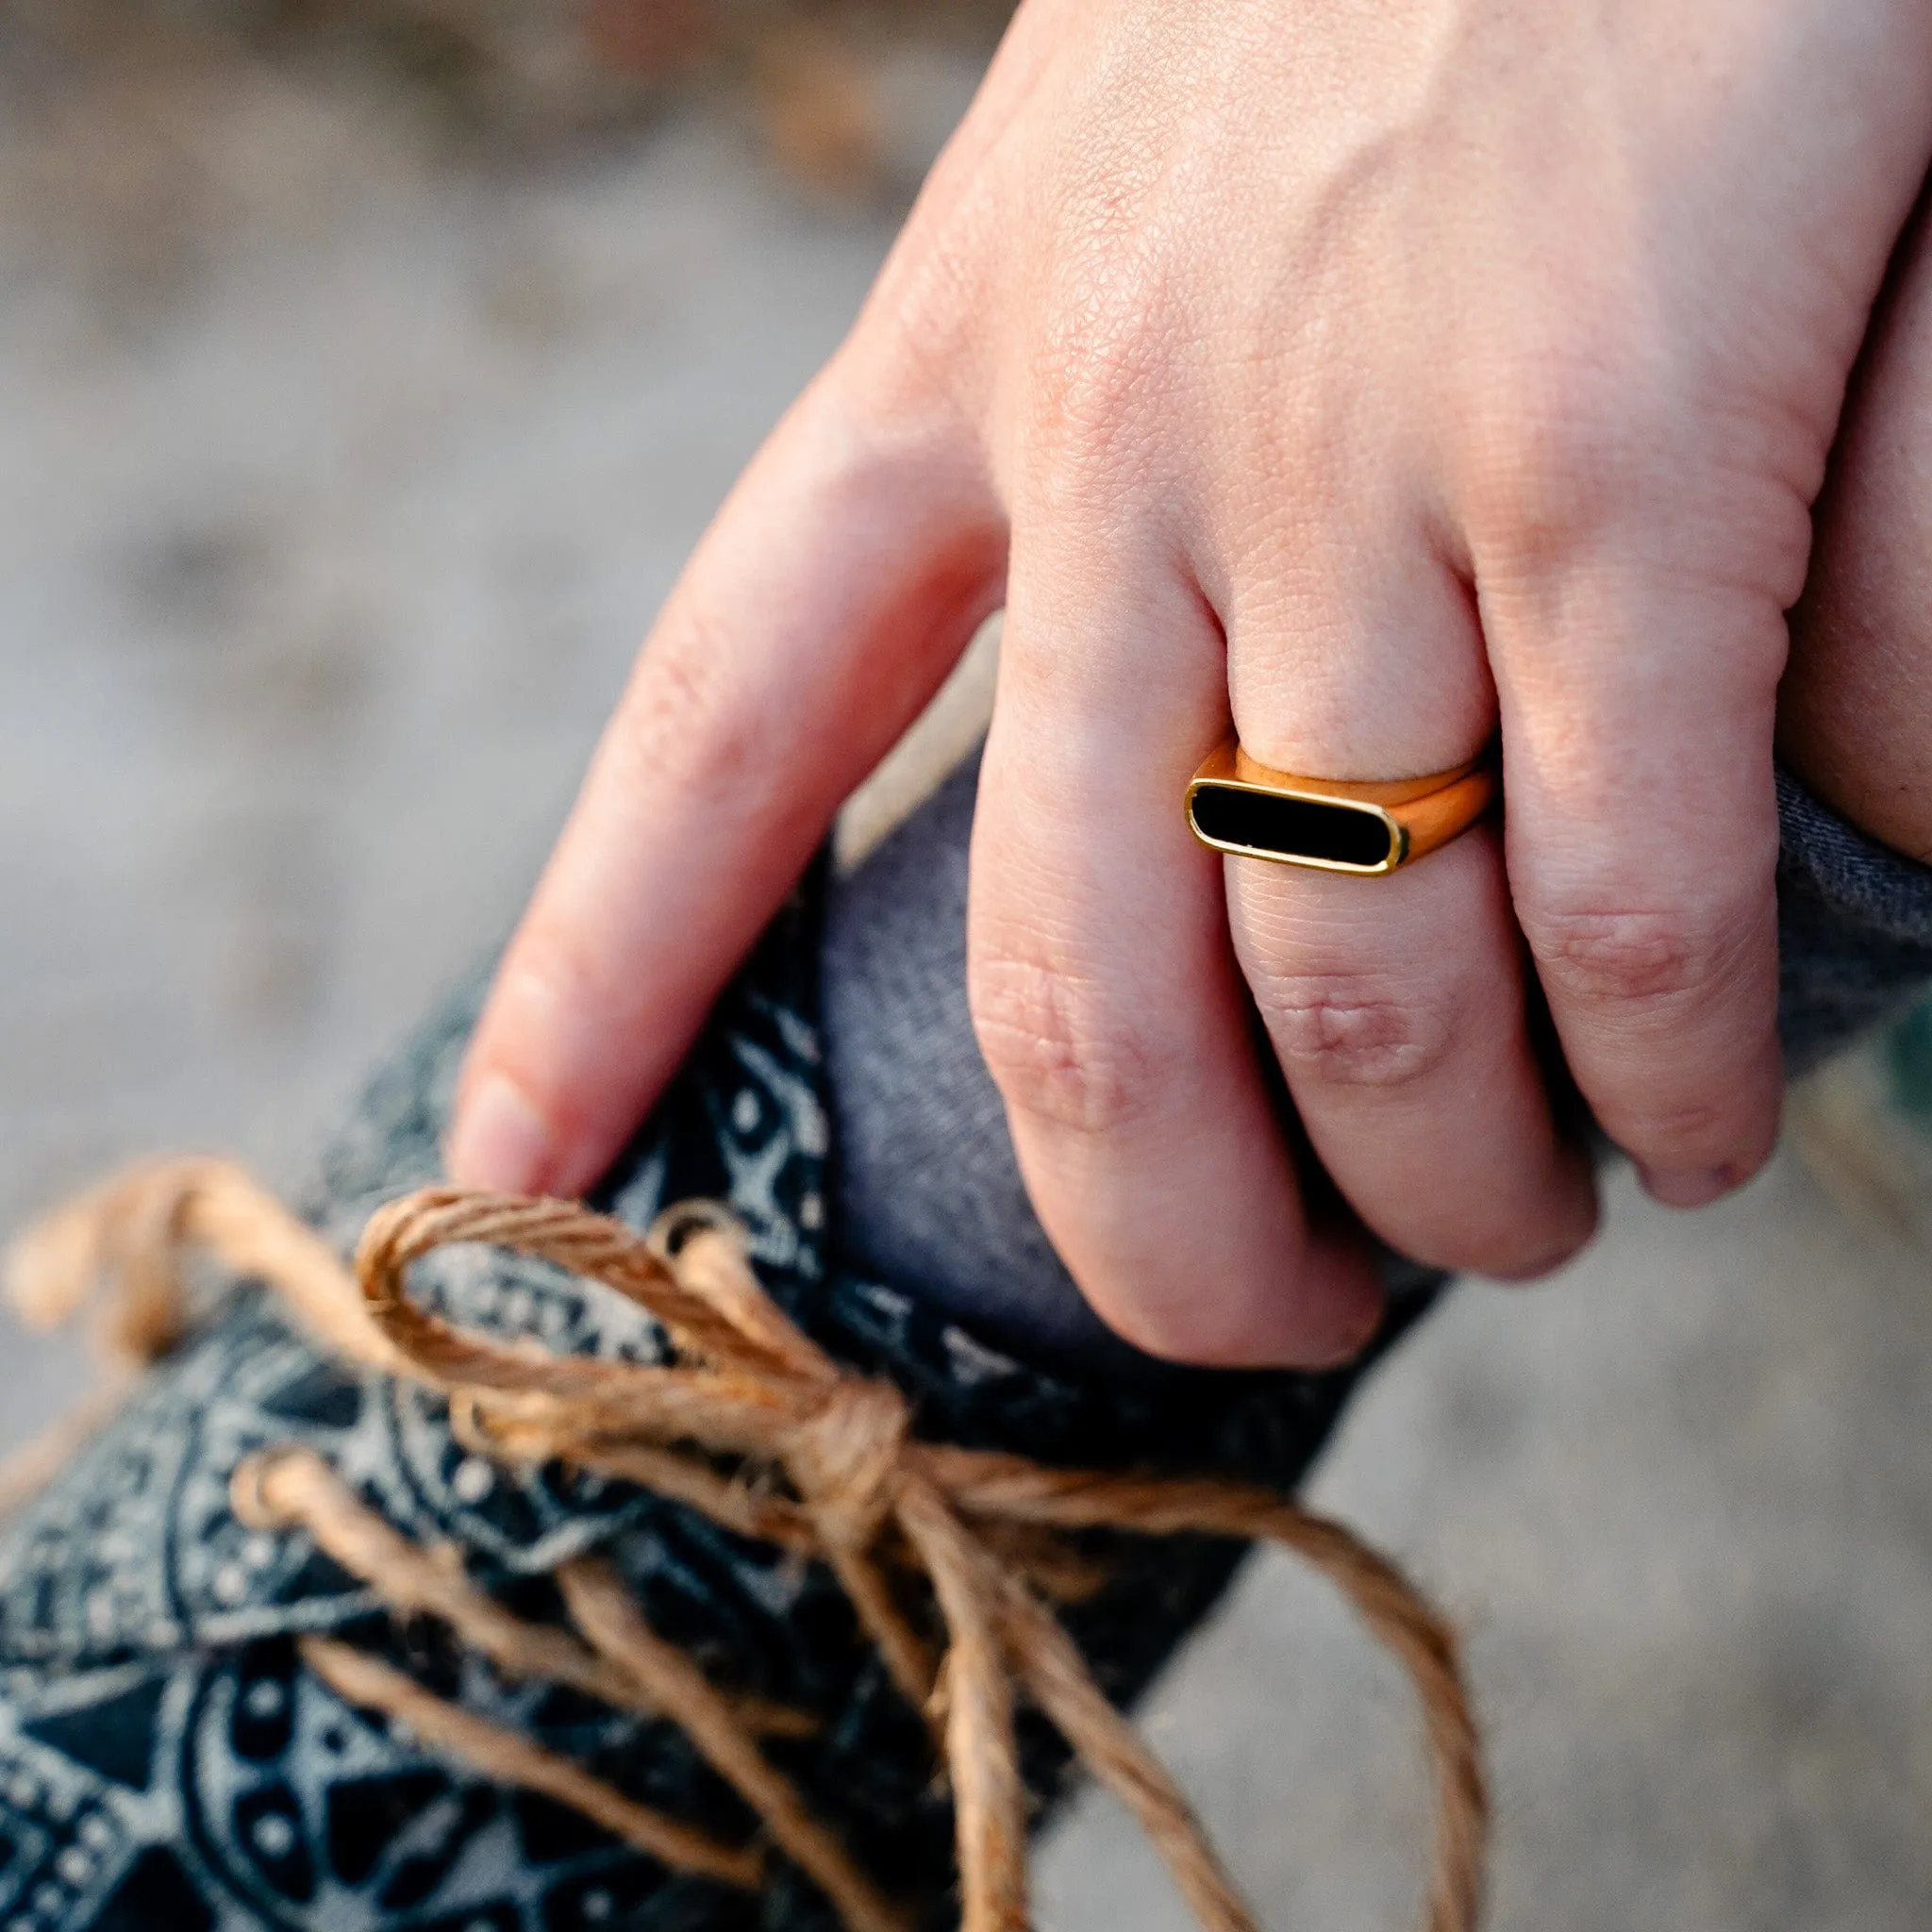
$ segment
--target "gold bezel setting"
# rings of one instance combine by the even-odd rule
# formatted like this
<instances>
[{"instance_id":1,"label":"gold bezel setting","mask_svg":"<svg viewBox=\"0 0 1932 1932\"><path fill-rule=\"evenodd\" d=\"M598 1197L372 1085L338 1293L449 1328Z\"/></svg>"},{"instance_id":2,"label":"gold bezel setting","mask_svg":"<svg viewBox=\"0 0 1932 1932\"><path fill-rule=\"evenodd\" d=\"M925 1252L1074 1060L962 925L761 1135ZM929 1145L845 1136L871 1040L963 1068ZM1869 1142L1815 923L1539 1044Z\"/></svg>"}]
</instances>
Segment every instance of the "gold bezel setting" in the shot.
<instances>
[{"instance_id":1,"label":"gold bezel setting","mask_svg":"<svg viewBox=\"0 0 1932 1932\"><path fill-rule=\"evenodd\" d=\"M1232 738L1205 758L1188 786L1185 807L1191 830L1203 844L1225 854L1362 877L1386 876L1454 839L1480 819L1496 795L1494 765L1483 757L1446 772L1407 779L1382 781L1328 780L1280 772L1253 760ZM1370 859L1360 840L1368 825L1351 821L1372 821L1387 844L1381 856ZM1243 801L1302 808L1298 810L1240 809ZM1201 808L1209 804L1205 825Z\"/></svg>"}]
</instances>

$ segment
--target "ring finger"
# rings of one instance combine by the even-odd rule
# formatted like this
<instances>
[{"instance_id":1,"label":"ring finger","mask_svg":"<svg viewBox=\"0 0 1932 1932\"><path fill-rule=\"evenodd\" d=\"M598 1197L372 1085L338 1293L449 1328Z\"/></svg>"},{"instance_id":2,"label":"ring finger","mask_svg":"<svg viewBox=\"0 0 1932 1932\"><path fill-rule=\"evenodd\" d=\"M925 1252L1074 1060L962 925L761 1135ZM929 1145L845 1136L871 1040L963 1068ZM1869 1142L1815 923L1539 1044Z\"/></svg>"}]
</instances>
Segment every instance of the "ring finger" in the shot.
<instances>
[{"instance_id":1,"label":"ring finger","mask_svg":"<svg viewBox=\"0 0 1932 1932\"><path fill-rule=\"evenodd\" d=\"M1585 1156L1559 1137L1529 1038L1522 958L1494 831L1484 825L1424 860L1379 880L1322 874L1240 857L1226 860L1228 899L1239 958L1316 1154L1361 1217L1393 1247L1430 1264L1514 1277L1543 1273L1579 1247L1594 1227L1594 1191Z\"/></svg>"}]
</instances>

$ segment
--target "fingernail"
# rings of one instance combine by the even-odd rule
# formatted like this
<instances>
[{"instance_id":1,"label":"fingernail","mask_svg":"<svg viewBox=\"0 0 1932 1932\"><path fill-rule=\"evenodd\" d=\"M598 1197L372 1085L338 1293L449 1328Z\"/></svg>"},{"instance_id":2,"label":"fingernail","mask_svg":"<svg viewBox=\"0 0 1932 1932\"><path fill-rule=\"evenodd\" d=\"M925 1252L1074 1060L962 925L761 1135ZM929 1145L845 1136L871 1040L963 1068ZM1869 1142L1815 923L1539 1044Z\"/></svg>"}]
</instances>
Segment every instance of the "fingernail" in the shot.
<instances>
[{"instance_id":1,"label":"fingernail","mask_svg":"<svg viewBox=\"0 0 1932 1932\"><path fill-rule=\"evenodd\" d=\"M451 1178L462 1185L515 1193L537 1193L555 1156L551 1128L515 1083L501 1074L491 1074L459 1105L444 1147L445 1165Z\"/></svg>"},{"instance_id":2,"label":"fingernail","mask_svg":"<svg viewBox=\"0 0 1932 1932\"><path fill-rule=\"evenodd\" d=\"M1733 1169L1725 1166L1702 1170L1675 1171L1640 1167L1638 1174L1646 1191L1658 1203L1674 1208L1690 1209L1707 1206L1734 1189L1736 1182Z\"/></svg>"},{"instance_id":3,"label":"fingernail","mask_svg":"<svg viewBox=\"0 0 1932 1932\"><path fill-rule=\"evenodd\" d=\"M1367 1349L1380 1332L1386 1317L1386 1301L1378 1284L1373 1295L1345 1321L1335 1324L1326 1336L1308 1339L1297 1352L1291 1366L1317 1373L1342 1368L1356 1360Z\"/></svg>"}]
</instances>

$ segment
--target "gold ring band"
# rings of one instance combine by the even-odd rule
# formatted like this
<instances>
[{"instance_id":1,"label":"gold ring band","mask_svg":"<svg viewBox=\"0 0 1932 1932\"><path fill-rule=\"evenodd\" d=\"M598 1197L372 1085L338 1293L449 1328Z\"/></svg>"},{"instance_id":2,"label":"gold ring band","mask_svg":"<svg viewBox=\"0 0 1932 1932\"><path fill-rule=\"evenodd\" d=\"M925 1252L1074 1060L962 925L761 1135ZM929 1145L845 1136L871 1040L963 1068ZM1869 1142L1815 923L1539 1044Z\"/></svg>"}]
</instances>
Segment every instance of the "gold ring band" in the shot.
<instances>
[{"instance_id":1,"label":"gold ring band","mask_svg":"<svg viewBox=\"0 0 1932 1932\"><path fill-rule=\"evenodd\" d=\"M1200 842L1224 853L1361 876L1387 875L1455 839L1482 818L1497 793L1496 769L1486 755L1450 771L1396 781L1340 781L1282 773L1256 762L1231 736L1205 759L1189 784L1186 802L1189 825Z\"/></svg>"}]
</instances>

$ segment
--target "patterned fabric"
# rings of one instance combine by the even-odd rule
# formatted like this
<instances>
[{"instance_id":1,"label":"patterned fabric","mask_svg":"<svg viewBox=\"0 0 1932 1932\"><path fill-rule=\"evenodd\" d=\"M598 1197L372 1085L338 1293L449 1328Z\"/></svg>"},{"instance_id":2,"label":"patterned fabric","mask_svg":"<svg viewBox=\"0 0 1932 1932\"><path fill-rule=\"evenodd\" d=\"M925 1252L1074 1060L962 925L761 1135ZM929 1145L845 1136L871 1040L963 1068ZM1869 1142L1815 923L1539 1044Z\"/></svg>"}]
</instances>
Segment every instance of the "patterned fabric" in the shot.
<instances>
[{"instance_id":1,"label":"patterned fabric","mask_svg":"<svg viewBox=\"0 0 1932 1932\"><path fill-rule=\"evenodd\" d=\"M266 1290L239 1284L207 1328L152 1374L120 1417L0 1539L0 1932L233 1932L263 1925L314 1932L591 1932L831 1926L817 1891L781 1867L760 1896L675 1874L545 1800L494 1788L334 1694L299 1665L294 1636L323 1630L387 1657L434 1690L576 1759L639 1800L728 1837L750 1831L750 1816L676 1732L543 1685L507 1682L427 1622L401 1627L303 1536L249 1532L230 1513L227 1483L242 1457L278 1442L312 1446L411 1540L461 1550L471 1576L526 1618L559 1614L547 1573L564 1557L598 1548L624 1573L655 1629L691 1651L717 1682L801 1706L824 1720L816 1736L770 1748L884 1887L943 1924L951 1913L951 1819L921 1722L891 1688L829 1574L646 1492L560 1469L516 1474L464 1452L430 1392L334 1363L287 1323ZM1145 1388L1047 1375L997 1352L885 1284L847 1276L827 1263L828 1132L815 1022L818 881L780 919L721 1005L675 1089L614 1170L596 1203L641 1227L671 1201L720 1197L744 1221L765 1285L824 1346L913 1395L923 1434L1056 1461L1229 1474L1291 1489L1324 1441L1358 1372L1316 1376L1175 1374ZM325 1166L311 1218L347 1251L375 1205L434 1177L447 1099L475 1007L474 991L433 1020L375 1085ZM1229 1581L1241 1552L1212 1541L1107 1541L1112 1579L1066 1621L1111 1696L1136 1696ZM661 1338L640 1310L540 1264L465 1250L434 1256L416 1270L417 1293L461 1324L600 1357L658 1359ZM1024 1730L1028 1782L1045 1809L1065 1767L1057 1739ZM1391 1334L1426 1301L1424 1288L1405 1294Z\"/></svg>"}]
</instances>

